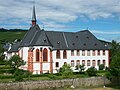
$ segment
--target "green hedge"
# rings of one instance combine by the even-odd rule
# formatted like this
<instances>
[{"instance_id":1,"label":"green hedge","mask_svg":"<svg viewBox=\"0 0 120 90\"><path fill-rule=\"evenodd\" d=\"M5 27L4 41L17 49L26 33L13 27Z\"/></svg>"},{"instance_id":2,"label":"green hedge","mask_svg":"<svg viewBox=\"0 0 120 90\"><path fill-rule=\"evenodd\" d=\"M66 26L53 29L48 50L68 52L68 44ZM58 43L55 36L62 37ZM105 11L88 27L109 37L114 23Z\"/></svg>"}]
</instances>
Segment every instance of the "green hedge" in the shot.
<instances>
[{"instance_id":1,"label":"green hedge","mask_svg":"<svg viewBox=\"0 0 120 90\"><path fill-rule=\"evenodd\" d=\"M0 79L11 79L15 77L12 75L0 75Z\"/></svg>"},{"instance_id":2,"label":"green hedge","mask_svg":"<svg viewBox=\"0 0 120 90\"><path fill-rule=\"evenodd\" d=\"M11 74L15 71L12 69L1 69L0 72L0 74L7 73L11 73Z\"/></svg>"}]
</instances>

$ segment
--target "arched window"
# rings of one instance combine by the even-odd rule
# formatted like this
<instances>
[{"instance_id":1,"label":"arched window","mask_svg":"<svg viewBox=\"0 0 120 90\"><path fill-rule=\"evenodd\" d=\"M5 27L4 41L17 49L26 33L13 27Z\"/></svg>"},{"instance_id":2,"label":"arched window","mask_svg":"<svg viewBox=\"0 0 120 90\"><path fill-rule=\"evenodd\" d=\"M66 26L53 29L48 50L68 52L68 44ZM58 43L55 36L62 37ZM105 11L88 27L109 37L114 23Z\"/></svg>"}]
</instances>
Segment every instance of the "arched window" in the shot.
<instances>
[{"instance_id":1,"label":"arched window","mask_svg":"<svg viewBox=\"0 0 120 90\"><path fill-rule=\"evenodd\" d=\"M99 59L97 63L99 67L100 64L100 60Z\"/></svg>"},{"instance_id":2,"label":"arched window","mask_svg":"<svg viewBox=\"0 0 120 90\"><path fill-rule=\"evenodd\" d=\"M90 60L87 61L87 66L90 66Z\"/></svg>"},{"instance_id":3,"label":"arched window","mask_svg":"<svg viewBox=\"0 0 120 90\"><path fill-rule=\"evenodd\" d=\"M71 50L71 56L74 56L74 50Z\"/></svg>"},{"instance_id":4,"label":"arched window","mask_svg":"<svg viewBox=\"0 0 120 90\"><path fill-rule=\"evenodd\" d=\"M40 61L39 60L39 49L36 49L36 62Z\"/></svg>"},{"instance_id":5,"label":"arched window","mask_svg":"<svg viewBox=\"0 0 120 90\"><path fill-rule=\"evenodd\" d=\"M56 58L59 59L60 59L60 50L57 50L56 54Z\"/></svg>"},{"instance_id":6,"label":"arched window","mask_svg":"<svg viewBox=\"0 0 120 90\"><path fill-rule=\"evenodd\" d=\"M105 67L105 60L103 60L103 63Z\"/></svg>"},{"instance_id":7,"label":"arched window","mask_svg":"<svg viewBox=\"0 0 120 90\"><path fill-rule=\"evenodd\" d=\"M94 59L92 62L92 66L95 67L96 65L96 63Z\"/></svg>"},{"instance_id":8,"label":"arched window","mask_svg":"<svg viewBox=\"0 0 120 90\"><path fill-rule=\"evenodd\" d=\"M43 62L47 62L48 60L48 52L46 48L43 50Z\"/></svg>"},{"instance_id":9,"label":"arched window","mask_svg":"<svg viewBox=\"0 0 120 90\"><path fill-rule=\"evenodd\" d=\"M71 67L74 67L74 60L72 60L71 63Z\"/></svg>"},{"instance_id":10,"label":"arched window","mask_svg":"<svg viewBox=\"0 0 120 90\"><path fill-rule=\"evenodd\" d=\"M82 60L82 65L86 66L85 65L85 60Z\"/></svg>"},{"instance_id":11,"label":"arched window","mask_svg":"<svg viewBox=\"0 0 120 90\"><path fill-rule=\"evenodd\" d=\"M66 59L67 57L67 53L65 49L63 52L63 58Z\"/></svg>"},{"instance_id":12,"label":"arched window","mask_svg":"<svg viewBox=\"0 0 120 90\"><path fill-rule=\"evenodd\" d=\"M92 53L93 56L95 56L95 50L93 50Z\"/></svg>"},{"instance_id":13,"label":"arched window","mask_svg":"<svg viewBox=\"0 0 120 90\"><path fill-rule=\"evenodd\" d=\"M80 51L78 49L77 51L77 56L79 56L80 55Z\"/></svg>"},{"instance_id":14,"label":"arched window","mask_svg":"<svg viewBox=\"0 0 120 90\"><path fill-rule=\"evenodd\" d=\"M80 61L78 59L76 62L76 66L79 66L80 65Z\"/></svg>"},{"instance_id":15,"label":"arched window","mask_svg":"<svg viewBox=\"0 0 120 90\"><path fill-rule=\"evenodd\" d=\"M90 56L90 50L87 51L87 56Z\"/></svg>"},{"instance_id":16,"label":"arched window","mask_svg":"<svg viewBox=\"0 0 120 90\"><path fill-rule=\"evenodd\" d=\"M100 50L99 49L97 53L98 53L99 56L100 54Z\"/></svg>"},{"instance_id":17,"label":"arched window","mask_svg":"<svg viewBox=\"0 0 120 90\"><path fill-rule=\"evenodd\" d=\"M82 56L85 56L85 50L82 50Z\"/></svg>"},{"instance_id":18,"label":"arched window","mask_svg":"<svg viewBox=\"0 0 120 90\"><path fill-rule=\"evenodd\" d=\"M103 50L103 55L105 55L105 50Z\"/></svg>"}]
</instances>

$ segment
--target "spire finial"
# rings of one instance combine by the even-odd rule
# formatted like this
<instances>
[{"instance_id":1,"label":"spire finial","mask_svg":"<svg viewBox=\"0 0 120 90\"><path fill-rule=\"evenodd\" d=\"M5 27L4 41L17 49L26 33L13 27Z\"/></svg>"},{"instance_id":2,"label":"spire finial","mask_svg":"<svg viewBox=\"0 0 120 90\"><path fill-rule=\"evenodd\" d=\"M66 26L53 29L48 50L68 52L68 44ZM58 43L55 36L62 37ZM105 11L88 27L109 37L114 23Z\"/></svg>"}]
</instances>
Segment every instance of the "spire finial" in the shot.
<instances>
[{"instance_id":1,"label":"spire finial","mask_svg":"<svg viewBox=\"0 0 120 90\"><path fill-rule=\"evenodd\" d=\"M35 1L33 1L33 7L32 20L32 26L36 25L36 19L35 6Z\"/></svg>"}]
</instances>

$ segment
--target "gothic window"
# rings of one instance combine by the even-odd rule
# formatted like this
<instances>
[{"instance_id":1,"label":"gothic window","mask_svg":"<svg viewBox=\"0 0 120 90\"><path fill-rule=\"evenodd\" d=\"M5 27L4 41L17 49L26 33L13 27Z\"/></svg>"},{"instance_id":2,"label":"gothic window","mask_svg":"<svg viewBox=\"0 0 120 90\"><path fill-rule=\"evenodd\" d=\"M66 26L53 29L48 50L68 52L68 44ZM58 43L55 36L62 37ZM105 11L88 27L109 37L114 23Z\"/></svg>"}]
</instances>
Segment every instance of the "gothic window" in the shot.
<instances>
[{"instance_id":1,"label":"gothic window","mask_svg":"<svg viewBox=\"0 0 120 90\"><path fill-rule=\"evenodd\" d=\"M36 62L40 61L39 60L39 49L36 49Z\"/></svg>"},{"instance_id":2,"label":"gothic window","mask_svg":"<svg viewBox=\"0 0 120 90\"><path fill-rule=\"evenodd\" d=\"M60 59L60 50L57 50L56 54L56 58L59 59Z\"/></svg>"},{"instance_id":3,"label":"gothic window","mask_svg":"<svg viewBox=\"0 0 120 90\"><path fill-rule=\"evenodd\" d=\"M43 61L46 62L48 61L48 52L46 48L43 50Z\"/></svg>"},{"instance_id":4,"label":"gothic window","mask_svg":"<svg viewBox=\"0 0 120 90\"><path fill-rule=\"evenodd\" d=\"M63 59L66 59L67 57L67 53L65 49L63 52Z\"/></svg>"}]
</instances>

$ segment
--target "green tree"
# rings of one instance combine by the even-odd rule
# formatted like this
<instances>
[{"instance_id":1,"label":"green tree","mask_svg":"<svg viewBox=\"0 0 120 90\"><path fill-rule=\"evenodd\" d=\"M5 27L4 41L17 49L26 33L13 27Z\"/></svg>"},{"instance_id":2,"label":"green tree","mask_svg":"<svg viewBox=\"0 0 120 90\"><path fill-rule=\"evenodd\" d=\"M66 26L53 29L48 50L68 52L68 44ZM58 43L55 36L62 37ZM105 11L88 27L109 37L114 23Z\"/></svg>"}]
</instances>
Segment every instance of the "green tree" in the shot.
<instances>
[{"instance_id":1,"label":"green tree","mask_svg":"<svg viewBox=\"0 0 120 90\"><path fill-rule=\"evenodd\" d=\"M120 77L120 50L119 52L115 52L117 53L112 57L112 60L110 66L110 70L109 70L112 76L118 78Z\"/></svg>"},{"instance_id":2,"label":"green tree","mask_svg":"<svg viewBox=\"0 0 120 90\"><path fill-rule=\"evenodd\" d=\"M73 72L70 65L68 64L64 64L60 70L60 74L65 78L71 77L73 74Z\"/></svg>"},{"instance_id":3,"label":"green tree","mask_svg":"<svg viewBox=\"0 0 120 90\"><path fill-rule=\"evenodd\" d=\"M25 73L24 70L19 69L19 68L21 65L25 65L25 63L18 55L14 55L10 58L9 62L10 66L14 68L14 76L16 81L22 81L24 76L25 76L24 73Z\"/></svg>"},{"instance_id":4,"label":"green tree","mask_svg":"<svg viewBox=\"0 0 120 90\"><path fill-rule=\"evenodd\" d=\"M113 56L117 54L116 53L120 51L120 47L119 43L115 42L117 41L112 40L110 52L110 57L112 62L113 59L111 58L115 57Z\"/></svg>"},{"instance_id":5,"label":"green tree","mask_svg":"<svg viewBox=\"0 0 120 90\"><path fill-rule=\"evenodd\" d=\"M86 72L87 72L89 76L96 76L97 72L97 69L95 67L91 67L89 68L88 68Z\"/></svg>"},{"instance_id":6,"label":"green tree","mask_svg":"<svg viewBox=\"0 0 120 90\"><path fill-rule=\"evenodd\" d=\"M9 63L14 69L18 69L21 65L25 65L25 63L18 55L14 55L10 58Z\"/></svg>"}]
</instances>

